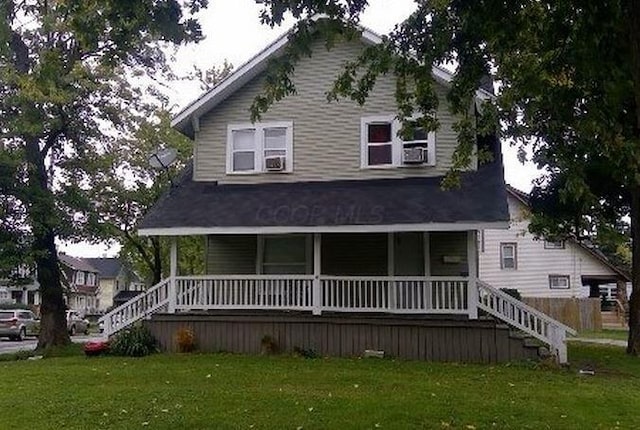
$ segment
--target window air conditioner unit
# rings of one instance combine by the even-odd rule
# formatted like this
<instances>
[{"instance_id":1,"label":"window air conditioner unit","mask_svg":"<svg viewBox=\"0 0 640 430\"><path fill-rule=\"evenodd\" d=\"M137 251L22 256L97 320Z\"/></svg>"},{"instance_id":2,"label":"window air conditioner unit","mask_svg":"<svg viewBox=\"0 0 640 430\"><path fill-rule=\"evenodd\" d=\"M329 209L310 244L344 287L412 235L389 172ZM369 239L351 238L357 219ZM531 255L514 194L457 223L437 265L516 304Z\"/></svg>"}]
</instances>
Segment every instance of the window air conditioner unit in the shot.
<instances>
[{"instance_id":1,"label":"window air conditioner unit","mask_svg":"<svg viewBox=\"0 0 640 430\"><path fill-rule=\"evenodd\" d=\"M285 168L285 156L270 156L265 158L265 166L267 171L272 171L274 172L279 171L283 171Z\"/></svg>"},{"instance_id":2,"label":"window air conditioner unit","mask_svg":"<svg viewBox=\"0 0 640 430\"><path fill-rule=\"evenodd\" d=\"M410 148L403 148L403 156L402 160L404 164L424 164L427 160L427 149L422 147L414 147Z\"/></svg>"}]
</instances>

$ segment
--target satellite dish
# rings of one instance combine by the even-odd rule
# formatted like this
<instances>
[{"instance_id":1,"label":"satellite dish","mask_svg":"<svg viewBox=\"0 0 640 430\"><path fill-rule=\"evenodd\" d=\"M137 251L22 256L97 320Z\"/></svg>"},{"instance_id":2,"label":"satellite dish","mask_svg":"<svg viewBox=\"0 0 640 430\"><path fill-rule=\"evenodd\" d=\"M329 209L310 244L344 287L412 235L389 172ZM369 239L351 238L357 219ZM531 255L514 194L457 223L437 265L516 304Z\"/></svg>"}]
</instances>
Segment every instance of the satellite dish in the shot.
<instances>
[{"instance_id":1,"label":"satellite dish","mask_svg":"<svg viewBox=\"0 0 640 430\"><path fill-rule=\"evenodd\" d=\"M172 148L164 148L158 150L149 157L148 161L151 166L156 169L165 169L169 166L176 160L177 156L177 151Z\"/></svg>"}]
</instances>

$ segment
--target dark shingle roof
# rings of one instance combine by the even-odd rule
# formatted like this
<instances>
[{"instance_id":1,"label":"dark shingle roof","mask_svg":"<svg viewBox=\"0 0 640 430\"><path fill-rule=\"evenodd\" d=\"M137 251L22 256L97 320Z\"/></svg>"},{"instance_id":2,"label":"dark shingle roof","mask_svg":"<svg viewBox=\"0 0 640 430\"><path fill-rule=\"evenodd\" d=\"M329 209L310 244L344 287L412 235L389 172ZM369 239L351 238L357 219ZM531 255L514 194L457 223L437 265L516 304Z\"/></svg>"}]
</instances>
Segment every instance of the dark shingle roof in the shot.
<instances>
[{"instance_id":1,"label":"dark shingle roof","mask_svg":"<svg viewBox=\"0 0 640 430\"><path fill-rule=\"evenodd\" d=\"M61 262L69 267L74 270L89 272L98 272L98 270L89 263L87 259L75 257L66 254L60 253L58 257Z\"/></svg>"},{"instance_id":2,"label":"dark shingle roof","mask_svg":"<svg viewBox=\"0 0 640 430\"><path fill-rule=\"evenodd\" d=\"M122 264L118 258L85 258L89 263L99 271L101 278L116 278L120 272Z\"/></svg>"},{"instance_id":3,"label":"dark shingle roof","mask_svg":"<svg viewBox=\"0 0 640 430\"><path fill-rule=\"evenodd\" d=\"M502 164L499 160L482 166L477 171L462 173L462 187L444 191L441 187L442 177L311 182L257 184L247 185L220 185L215 182L197 182L192 180L192 164L188 165L177 183L149 212L140 225L140 229L187 227L219 227L312 226L369 225L481 222L508 222L509 218L506 199L506 193L502 170Z\"/></svg>"}]
</instances>

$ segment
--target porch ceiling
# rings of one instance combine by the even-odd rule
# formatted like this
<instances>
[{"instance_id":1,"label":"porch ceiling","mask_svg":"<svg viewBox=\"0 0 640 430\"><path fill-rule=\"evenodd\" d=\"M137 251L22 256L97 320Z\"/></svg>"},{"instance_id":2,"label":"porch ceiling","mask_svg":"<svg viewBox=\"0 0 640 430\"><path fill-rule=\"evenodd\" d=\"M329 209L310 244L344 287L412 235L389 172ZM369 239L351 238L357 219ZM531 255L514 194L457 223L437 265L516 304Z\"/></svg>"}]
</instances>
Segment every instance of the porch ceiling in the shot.
<instances>
[{"instance_id":1,"label":"porch ceiling","mask_svg":"<svg viewBox=\"0 0 640 430\"><path fill-rule=\"evenodd\" d=\"M442 177L285 183L274 183L250 185L220 185L215 182L197 182L192 180L192 165L186 168L180 180L152 209L142 222L139 233L143 235L167 235L225 233L329 231L465 230L488 228L507 228L509 218L506 199L506 192L500 163L489 163L475 171L462 174L462 187L445 191L441 189Z\"/></svg>"}]
</instances>

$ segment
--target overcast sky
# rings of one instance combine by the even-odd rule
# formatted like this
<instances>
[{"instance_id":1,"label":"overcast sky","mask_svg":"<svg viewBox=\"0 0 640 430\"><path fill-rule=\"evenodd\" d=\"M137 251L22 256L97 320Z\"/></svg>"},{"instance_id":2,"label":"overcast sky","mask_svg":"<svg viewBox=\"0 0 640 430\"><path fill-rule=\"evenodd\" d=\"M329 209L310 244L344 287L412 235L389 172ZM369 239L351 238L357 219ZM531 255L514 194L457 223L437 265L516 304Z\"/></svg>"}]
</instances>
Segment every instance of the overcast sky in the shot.
<instances>
[{"instance_id":1,"label":"overcast sky","mask_svg":"<svg viewBox=\"0 0 640 430\"><path fill-rule=\"evenodd\" d=\"M200 44L183 47L177 52L174 68L179 72L186 73L195 65L204 70L216 65L220 65L226 60L237 68L292 26L293 20L288 20L283 27L270 28L259 23L260 6L253 0L210 0L210 6L201 12L199 16L206 39ZM361 20L363 25L381 34L389 32L395 25L409 15L414 8L414 2L410 0L369 0L370 5ZM531 180L540 175L532 164L524 165L517 161L515 148L510 148L508 144L503 144L503 148L506 182L527 192L531 189ZM82 244L63 244L60 249L74 256L95 257L104 255L115 256L118 251L116 247ZM183 106L197 98L201 94L198 83L183 82L175 85L170 93L173 103L177 106Z\"/></svg>"}]
</instances>

